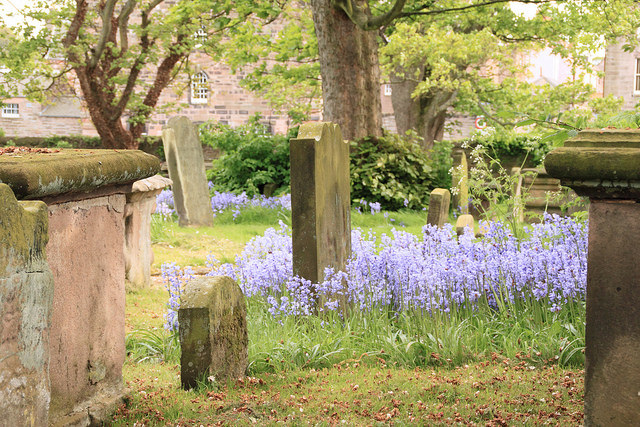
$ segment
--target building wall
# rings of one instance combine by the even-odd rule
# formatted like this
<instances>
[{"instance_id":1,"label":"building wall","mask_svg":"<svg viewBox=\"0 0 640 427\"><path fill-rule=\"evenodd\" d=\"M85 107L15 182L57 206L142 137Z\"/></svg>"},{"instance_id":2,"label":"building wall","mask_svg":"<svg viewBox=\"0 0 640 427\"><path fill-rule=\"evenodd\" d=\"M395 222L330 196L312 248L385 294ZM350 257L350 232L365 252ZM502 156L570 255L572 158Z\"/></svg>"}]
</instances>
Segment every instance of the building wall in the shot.
<instances>
[{"instance_id":1,"label":"building wall","mask_svg":"<svg viewBox=\"0 0 640 427\"><path fill-rule=\"evenodd\" d=\"M56 135L75 135L84 134L82 119L79 117L48 117L42 115L43 106L38 103L29 101L23 97L2 100L5 103L19 104L19 117L3 117L0 112L0 127L7 136L22 136L44 137Z\"/></svg>"},{"instance_id":2,"label":"building wall","mask_svg":"<svg viewBox=\"0 0 640 427\"><path fill-rule=\"evenodd\" d=\"M636 104L640 101L640 93L634 93L635 85L636 63L637 58L640 57L640 49L633 52L625 52L622 48L623 42L606 47L606 51L604 69L605 73L603 90L604 96L611 94L617 97L623 96L624 100L623 109L628 110L633 109Z\"/></svg>"}]
</instances>

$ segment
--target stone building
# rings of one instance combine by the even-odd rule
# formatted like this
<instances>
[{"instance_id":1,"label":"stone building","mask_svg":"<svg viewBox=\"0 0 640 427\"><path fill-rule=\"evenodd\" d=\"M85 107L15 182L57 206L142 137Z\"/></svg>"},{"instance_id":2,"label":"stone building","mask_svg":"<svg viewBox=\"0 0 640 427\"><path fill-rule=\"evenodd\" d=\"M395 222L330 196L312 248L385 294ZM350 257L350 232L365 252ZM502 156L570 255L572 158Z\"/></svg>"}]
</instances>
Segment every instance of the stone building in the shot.
<instances>
[{"instance_id":1,"label":"stone building","mask_svg":"<svg viewBox=\"0 0 640 427\"><path fill-rule=\"evenodd\" d=\"M640 100L640 47L632 52L626 52L623 48L623 41L616 44L609 45L606 49L604 64L604 85L603 92L604 96L611 94L615 96L624 98L623 110L632 110Z\"/></svg>"}]
</instances>

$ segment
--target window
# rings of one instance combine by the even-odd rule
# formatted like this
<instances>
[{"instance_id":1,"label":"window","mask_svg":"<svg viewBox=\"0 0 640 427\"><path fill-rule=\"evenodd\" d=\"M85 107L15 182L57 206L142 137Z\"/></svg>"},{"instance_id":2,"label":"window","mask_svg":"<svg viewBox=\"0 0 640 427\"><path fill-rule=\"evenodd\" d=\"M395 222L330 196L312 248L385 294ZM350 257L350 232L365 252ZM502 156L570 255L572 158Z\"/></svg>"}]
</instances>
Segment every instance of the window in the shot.
<instances>
[{"instance_id":1,"label":"window","mask_svg":"<svg viewBox=\"0 0 640 427\"><path fill-rule=\"evenodd\" d=\"M7 103L2 106L2 117L9 118L16 118L20 117L19 114L19 104L15 103Z\"/></svg>"},{"instance_id":2,"label":"window","mask_svg":"<svg viewBox=\"0 0 640 427\"><path fill-rule=\"evenodd\" d=\"M636 58L635 64L634 87L634 94L639 95L640 95L640 58Z\"/></svg>"},{"instance_id":3,"label":"window","mask_svg":"<svg viewBox=\"0 0 640 427\"><path fill-rule=\"evenodd\" d=\"M194 36L193 36L196 41L196 48L200 48L207 40L208 36L207 32L204 27L200 27L194 34Z\"/></svg>"},{"instance_id":4,"label":"window","mask_svg":"<svg viewBox=\"0 0 640 427\"><path fill-rule=\"evenodd\" d=\"M387 96L391 96L392 94L392 88L390 84L385 84L384 87L384 95Z\"/></svg>"},{"instance_id":5,"label":"window","mask_svg":"<svg viewBox=\"0 0 640 427\"><path fill-rule=\"evenodd\" d=\"M192 76L191 87L191 104L207 104L209 96L209 91L208 82L209 78L205 72L201 71L202 72L197 73Z\"/></svg>"}]
</instances>

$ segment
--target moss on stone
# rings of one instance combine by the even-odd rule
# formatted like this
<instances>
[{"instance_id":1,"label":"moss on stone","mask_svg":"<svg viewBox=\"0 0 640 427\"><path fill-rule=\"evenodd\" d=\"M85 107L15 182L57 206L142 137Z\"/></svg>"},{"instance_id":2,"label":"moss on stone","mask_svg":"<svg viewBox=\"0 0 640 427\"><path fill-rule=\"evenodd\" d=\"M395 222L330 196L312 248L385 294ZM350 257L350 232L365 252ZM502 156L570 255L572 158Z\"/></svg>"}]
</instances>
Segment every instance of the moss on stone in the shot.
<instances>
[{"instance_id":1,"label":"moss on stone","mask_svg":"<svg viewBox=\"0 0 640 427\"><path fill-rule=\"evenodd\" d=\"M18 155L6 154L0 156L0 181L10 186L18 199L33 199L70 192L89 191L108 185L124 184L151 176L160 171L160 161L154 156L135 150L63 150L55 153L35 153Z\"/></svg>"},{"instance_id":2,"label":"moss on stone","mask_svg":"<svg viewBox=\"0 0 640 427\"><path fill-rule=\"evenodd\" d=\"M550 152L545 159L545 169L550 176L564 180L598 180L621 181L640 181L640 148L611 148L577 147L562 147Z\"/></svg>"},{"instance_id":3,"label":"moss on stone","mask_svg":"<svg viewBox=\"0 0 640 427\"><path fill-rule=\"evenodd\" d=\"M587 129L582 131L575 137L565 142L565 147L578 147L609 148L640 148L640 131L637 129Z\"/></svg>"},{"instance_id":4,"label":"moss on stone","mask_svg":"<svg viewBox=\"0 0 640 427\"><path fill-rule=\"evenodd\" d=\"M9 186L0 183L0 277L15 271L18 267L32 264L36 261L44 260L45 255L45 249L48 238L48 212L46 204L38 201L18 202Z\"/></svg>"}]
</instances>

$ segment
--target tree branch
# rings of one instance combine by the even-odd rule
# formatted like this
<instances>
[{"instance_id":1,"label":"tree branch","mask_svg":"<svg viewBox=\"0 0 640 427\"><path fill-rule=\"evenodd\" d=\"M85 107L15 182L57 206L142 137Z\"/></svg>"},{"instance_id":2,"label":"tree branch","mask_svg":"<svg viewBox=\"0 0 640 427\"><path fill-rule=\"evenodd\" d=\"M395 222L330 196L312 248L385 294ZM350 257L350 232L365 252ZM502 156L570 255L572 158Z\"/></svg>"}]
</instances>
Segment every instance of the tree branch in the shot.
<instances>
[{"instance_id":1,"label":"tree branch","mask_svg":"<svg viewBox=\"0 0 640 427\"><path fill-rule=\"evenodd\" d=\"M505 3L509 3L513 0L488 0L480 3L471 4L457 7L426 10L423 10L429 6L422 6L414 10L407 11L400 14L400 17L406 17L418 15L434 15L442 13L456 12L468 10L481 7L501 4ZM568 0L518 0L518 3L535 4L558 3L563 3Z\"/></svg>"},{"instance_id":2,"label":"tree branch","mask_svg":"<svg viewBox=\"0 0 640 427\"><path fill-rule=\"evenodd\" d=\"M90 68L94 68L102 55L107 41L112 31L112 19L114 12L115 5L118 0L107 0L102 10L101 19L103 25L100 34L98 42L88 65Z\"/></svg>"},{"instance_id":3,"label":"tree branch","mask_svg":"<svg viewBox=\"0 0 640 427\"><path fill-rule=\"evenodd\" d=\"M356 25L363 30L367 31L372 30L377 30L381 27L387 25L395 19L403 15L403 10L406 0L396 0L392 8L387 12L381 15L373 16L366 10L354 3L354 0L331 0L333 6L342 10L350 19Z\"/></svg>"},{"instance_id":4,"label":"tree branch","mask_svg":"<svg viewBox=\"0 0 640 427\"><path fill-rule=\"evenodd\" d=\"M63 46L68 49L72 45L74 44L78 37L80 29L81 29L85 20L88 9L88 5L86 0L76 0L76 12L71 23L63 41ZM74 57L77 55L73 55Z\"/></svg>"},{"instance_id":5,"label":"tree branch","mask_svg":"<svg viewBox=\"0 0 640 427\"><path fill-rule=\"evenodd\" d=\"M123 7L118 17L118 25L120 36L120 48L122 52L128 51L128 26L129 18L134 9L136 4L136 0L128 0L126 4Z\"/></svg>"}]
</instances>

